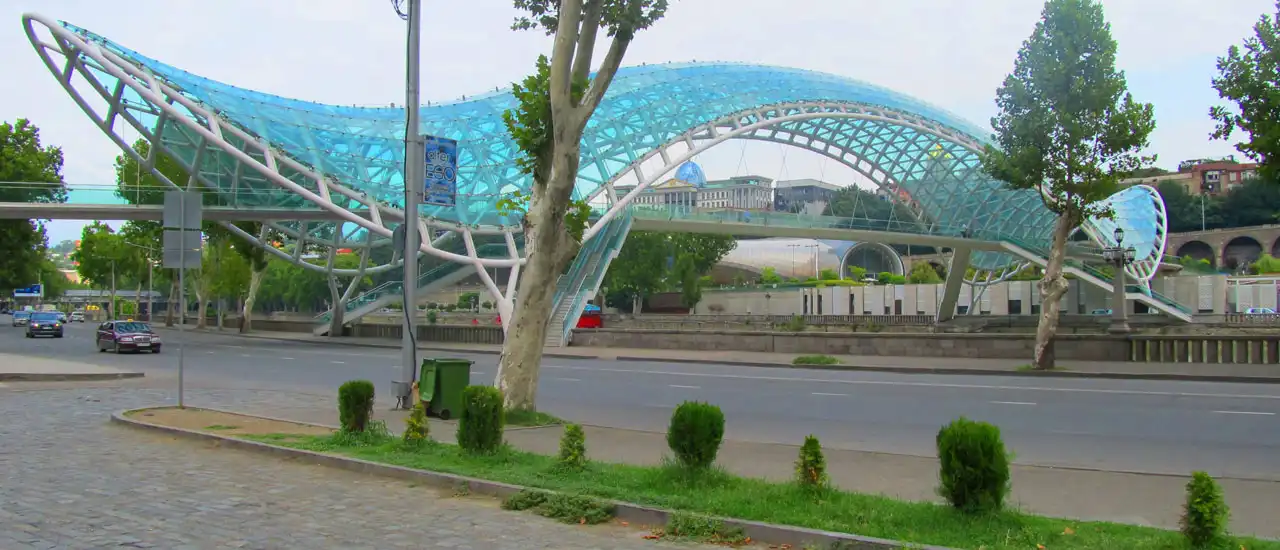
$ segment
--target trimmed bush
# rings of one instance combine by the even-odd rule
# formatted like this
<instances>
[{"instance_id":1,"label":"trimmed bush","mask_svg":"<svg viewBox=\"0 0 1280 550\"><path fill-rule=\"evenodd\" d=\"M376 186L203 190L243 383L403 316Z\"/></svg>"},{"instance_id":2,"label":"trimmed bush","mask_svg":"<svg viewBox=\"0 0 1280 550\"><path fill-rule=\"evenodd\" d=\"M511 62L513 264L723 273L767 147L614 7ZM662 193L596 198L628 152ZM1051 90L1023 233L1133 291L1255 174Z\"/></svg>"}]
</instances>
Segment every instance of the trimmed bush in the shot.
<instances>
[{"instance_id":1,"label":"trimmed bush","mask_svg":"<svg viewBox=\"0 0 1280 550\"><path fill-rule=\"evenodd\" d=\"M457 444L465 451L480 454L491 454L497 451L502 445L505 420L505 412L503 406L503 397L501 391L494 387L473 385L465 388L463 392L463 404L457 430Z\"/></svg>"},{"instance_id":2,"label":"trimmed bush","mask_svg":"<svg viewBox=\"0 0 1280 550\"><path fill-rule=\"evenodd\" d=\"M725 419L721 409L717 406L702 402L686 401L677 407L673 413L668 430L667 439L669 447L683 466L698 469L708 468L714 462L723 439Z\"/></svg>"},{"instance_id":3,"label":"trimmed bush","mask_svg":"<svg viewBox=\"0 0 1280 550\"><path fill-rule=\"evenodd\" d=\"M404 443L411 445L420 445L424 443L428 440L429 432L428 422L425 408L422 402L418 402L413 408L411 412L406 418L405 422L406 426L402 437Z\"/></svg>"},{"instance_id":4,"label":"trimmed bush","mask_svg":"<svg viewBox=\"0 0 1280 550\"><path fill-rule=\"evenodd\" d=\"M581 470L585 468L587 460L584 431L580 425L571 423L565 425L559 447L558 462L559 468L566 470Z\"/></svg>"},{"instance_id":5,"label":"trimmed bush","mask_svg":"<svg viewBox=\"0 0 1280 550\"><path fill-rule=\"evenodd\" d=\"M795 358L792 362L793 365L834 365L840 363L839 359L828 355L803 355Z\"/></svg>"},{"instance_id":6,"label":"trimmed bush","mask_svg":"<svg viewBox=\"0 0 1280 550\"><path fill-rule=\"evenodd\" d=\"M798 458L795 465L797 482L803 487L815 489L821 489L827 487L828 479L825 468L825 458L818 438L813 435L808 435L800 449Z\"/></svg>"},{"instance_id":7,"label":"trimmed bush","mask_svg":"<svg viewBox=\"0 0 1280 550\"><path fill-rule=\"evenodd\" d=\"M1000 510L1010 489L1009 455L1003 443L998 427L984 422L977 422L961 417L940 429L936 439L937 451L940 462L940 481L939 494L957 509L969 513L982 513Z\"/></svg>"},{"instance_id":8,"label":"trimmed bush","mask_svg":"<svg viewBox=\"0 0 1280 550\"><path fill-rule=\"evenodd\" d=\"M340 385L338 399L341 431L355 433L364 432L367 427L372 416L375 394L375 388L372 382L365 380L353 380Z\"/></svg>"},{"instance_id":9,"label":"trimmed bush","mask_svg":"<svg viewBox=\"0 0 1280 550\"><path fill-rule=\"evenodd\" d=\"M1196 549L1211 548L1225 537L1229 518L1229 509L1221 489L1214 479L1205 472L1196 471L1186 486L1186 501L1183 515L1181 519L1181 531L1191 547Z\"/></svg>"}]
</instances>

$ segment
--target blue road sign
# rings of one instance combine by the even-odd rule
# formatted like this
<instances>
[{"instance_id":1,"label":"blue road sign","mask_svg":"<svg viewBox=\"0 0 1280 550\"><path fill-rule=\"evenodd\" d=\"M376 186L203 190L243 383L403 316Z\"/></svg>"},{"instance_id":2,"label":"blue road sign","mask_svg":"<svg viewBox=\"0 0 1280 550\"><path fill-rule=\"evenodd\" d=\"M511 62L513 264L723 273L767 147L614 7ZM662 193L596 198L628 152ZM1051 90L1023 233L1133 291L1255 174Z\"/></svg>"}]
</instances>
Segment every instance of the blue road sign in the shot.
<instances>
[{"instance_id":1,"label":"blue road sign","mask_svg":"<svg viewBox=\"0 0 1280 550\"><path fill-rule=\"evenodd\" d=\"M43 297L42 286L41 284L35 284L27 287L14 289L13 296L16 297L36 298Z\"/></svg>"}]
</instances>

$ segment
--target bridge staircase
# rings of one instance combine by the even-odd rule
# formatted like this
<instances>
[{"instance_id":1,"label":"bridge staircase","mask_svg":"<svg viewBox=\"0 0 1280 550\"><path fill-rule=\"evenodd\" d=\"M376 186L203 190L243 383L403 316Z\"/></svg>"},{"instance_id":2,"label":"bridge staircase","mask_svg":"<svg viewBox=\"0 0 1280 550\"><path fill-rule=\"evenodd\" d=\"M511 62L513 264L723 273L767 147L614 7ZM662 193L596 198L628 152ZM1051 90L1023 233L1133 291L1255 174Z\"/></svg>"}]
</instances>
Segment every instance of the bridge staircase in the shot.
<instances>
[{"instance_id":1,"label":"bridge staircase","mask_svg":"<svg viewBox=\"0 0 1280 550\"><path fill-rule=\"evenodd\" d=\"M634 220L628 209L609 221L605 227L583 245L568 272L558 279L553 311L544 345L548 347L561 347L566 345L589 300L598 293L609 265L621 250Z\"/></svg>"}]
</instances>

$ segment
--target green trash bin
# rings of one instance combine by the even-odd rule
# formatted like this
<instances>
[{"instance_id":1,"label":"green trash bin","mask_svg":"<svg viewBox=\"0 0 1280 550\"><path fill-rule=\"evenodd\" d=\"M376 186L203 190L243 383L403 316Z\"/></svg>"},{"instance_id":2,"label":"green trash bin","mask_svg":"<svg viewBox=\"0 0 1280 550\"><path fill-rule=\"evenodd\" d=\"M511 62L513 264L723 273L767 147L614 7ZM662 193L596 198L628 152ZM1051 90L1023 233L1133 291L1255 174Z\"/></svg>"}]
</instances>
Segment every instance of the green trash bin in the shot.
<instances>
[{"instance_id":1,"label":"green trash bin","mask_svg":"<svg viewBox=\"0 0 1280 550\"><path fill-rule=\"evenodd\" d=\"M463 391L470 383L470 369L473 362L465 359L447 358L439 359L423 359L419 381L419 397L429 415L447 420L461 412Z\"/></svg>"}]
</instances>

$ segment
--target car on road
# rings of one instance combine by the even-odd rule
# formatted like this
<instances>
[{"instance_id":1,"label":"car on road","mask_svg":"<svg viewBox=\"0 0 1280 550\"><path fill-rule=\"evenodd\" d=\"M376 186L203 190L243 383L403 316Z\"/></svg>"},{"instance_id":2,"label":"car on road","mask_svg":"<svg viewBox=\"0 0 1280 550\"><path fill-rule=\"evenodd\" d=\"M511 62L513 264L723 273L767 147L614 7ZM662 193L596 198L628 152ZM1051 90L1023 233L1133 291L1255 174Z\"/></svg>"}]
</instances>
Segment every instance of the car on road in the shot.
<instances>
[{"instance_id":1,"label":"car on road","mask_svg":"<svg viewBox=\"0 0 1280 550\"><path fill-rule=\"evenodd\" d=\"M81 322L81 323L85 322L85 315L83 311L73 311L70 316L70 321L75 322Z\"/></svg>"},{"instance_id":2,"label":"car on road","mask_svg":"<svg viewBox=\"0 0 1280 550\"><path fill-rule=\"evenodd\" d=\"M1245 312L1246 315L1276 315L1276 311L1274 309L1265 307L1256 307L1252 308L1248 308Z\"/></svg>"},{"instance_id":3,"label":"car on road","mask_svg":"<svg viewBox=\"0 0 1280 550\"><path fill-rule=\"evenodd\" d=\"M26 326L31 317L31 312L27 311L14 311L12 318L12 326L17 327Z\"/></svg>"},{"instance_id":4,"label":"car on road","mask_svg":"<svg viewBox=\"0 0 1280 550\"><path fill-rule=\"evenodd\" d=\"M38 336L51 336L57 338L62 338L64 334L63 326L63 322L59 313L55 312L35 312L30 314L30 319L26 328L26 337L31 338Z\"/></svg>"},{"instance_id":5,"label":"car on road","mask_svg":"<svg viewBox=\"0 0 1280 550\"><path fill-rule=\"evenodd\" d=\"M119 353L126 351L160 353L161 349L161 338L152 329L148 323L133 321L117 321L104 322L97 328L95 342L99 352L110 350Z\"/></svg>"}]
</instances>

